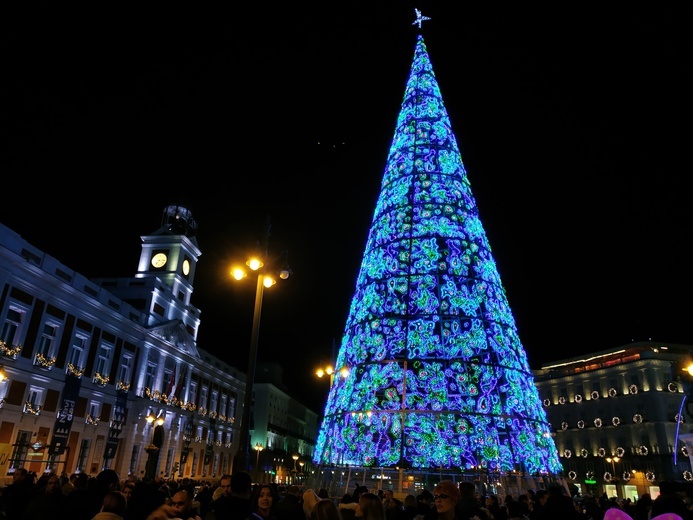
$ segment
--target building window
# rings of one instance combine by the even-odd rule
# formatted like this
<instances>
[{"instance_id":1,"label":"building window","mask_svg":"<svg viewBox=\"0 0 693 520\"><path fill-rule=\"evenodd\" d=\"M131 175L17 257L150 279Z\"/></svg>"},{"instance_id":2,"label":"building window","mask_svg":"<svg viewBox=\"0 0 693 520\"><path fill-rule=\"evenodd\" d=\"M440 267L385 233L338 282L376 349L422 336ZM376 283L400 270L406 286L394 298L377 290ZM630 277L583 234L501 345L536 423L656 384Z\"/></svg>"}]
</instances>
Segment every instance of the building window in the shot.
<instances>
[{"instance_id":1,"label":"building window","mask_svg":"<svg viewBox=\"0 0 693 520\"><path fill-rule=\"evenodd\" d=\"M215 412L217 411L218 397L218 392L214 391L213 390L209 408L210 410Z\"/></svg>"},{"instance_id":2,"label":"building window","mask_svg":"<svg viewBox=\"0 0 693 520\"><path fill-rule=\"evenodd\" d=\"M189 388L189 397L188 401L189 403L197 405L197 383L195 382L191 382Z\"/></svg>"},{"instance_id":3,"label":"building window","mask_svg":"<svg viewBox=\"0 0 693 520\"><path fill-rule=\"evenodd\" d=\"M55 345L58 328L57 324L47 323L43 326L41 335L38 342L35 361L35 365L45 368L50 368L55 363L55 359L53 356L53 345Z\"/></svg>"},{"instance_id":4,"label":"building window","mask_svg":"<svg viewBox=\"0 0 693 520\"><path fill-rule=\"evenodd\" d=\"M27 399L24 405L23 412L27 414L36 415L40 415L43 403L43 393L44 389L37 387L30 387Z\"/></svg>"},{"instance_id":5,"label":"building window","mask_svg":"<svg viewBox=\"0 0 693 520\"><path fill-rule=\"evenodd\" d=\"M125 385L129 385L132 363L132 356L128 355L124 355L121 359L121 363L118 372L118 381Z\"/></svg>"},{"instance_id":6,"label":"building window","mask_svg":"<svg viewBox=\"0 0 693 520\"><path fill-rule=\"evenodd\" d=\"M67 358L68 364L70 364L79 372L83 367L83 353L85 352L88 339L87 337L80 334L76 334L72 342Z\"/></svg>"},{"instance_id":7,"label":"building window","mask_svg":"<svg viewBox=\"0 0 693 520\"><path fill-rule=\"evenodd\" d=\"M77 467L76 469L83 473L86 469L86 466L90 449L91 439L83 439L80 444L80 447L77 459Z\"/></svg>"},{"instance_id":8,"label":"building window","mask_svg":"<svg viewBox=\"0 0 693 520\"><path fill-rule=\"evenodd\" d=\"M101 407L101 403L95 401L91 401L89 405L89 411L86 418L85 422L90 425L97 425L100 420Z\"/></svg>"},{"instance_id":9,"label":"building window","mask_svg":"<svg viewBox=\"0 0 693 520\"><path fill-rule=\"evenodd\" d=\"M95 372L99 374L103 377L106 377L110 370L111 359L112 351L113 347L105 343L100 345L97 355L95 366Z\"/></svg>"},{"instance_id":10,"label":"building window","mask_svg":"<svg viewBox=\"0 0 693 520\"><path fill-rule=\"evenodd\" d=\"M25 316L25 311L12 307L7 310L7 315L0 334L0 340L4 342L7 349L4 353L10 357L16 358L18 352L11 354L20 342L20 336L22 327L22 323Z\"/></svg>"},{"instance_id":11,"label":"building window","mask_svg":"<svg viewBox=\"0 0 693 520\"><path fill-rule=\"evenodd\" d=\"M146 368L144 386L149 389L153 391L154 390L153 386L155 382L157 365L153 362L149 361Z\"/></svg>"},{"instance_id":12,"label":"building window","mask_svg":"<svg viewBox=\"0 0 693 520\"><path fill-rule=\"evenodd\" d=\"M208 392L208 388L204 386L201 390L200 400L199 404L199 408L207 408Z\"/></svg>"}]
</instances>

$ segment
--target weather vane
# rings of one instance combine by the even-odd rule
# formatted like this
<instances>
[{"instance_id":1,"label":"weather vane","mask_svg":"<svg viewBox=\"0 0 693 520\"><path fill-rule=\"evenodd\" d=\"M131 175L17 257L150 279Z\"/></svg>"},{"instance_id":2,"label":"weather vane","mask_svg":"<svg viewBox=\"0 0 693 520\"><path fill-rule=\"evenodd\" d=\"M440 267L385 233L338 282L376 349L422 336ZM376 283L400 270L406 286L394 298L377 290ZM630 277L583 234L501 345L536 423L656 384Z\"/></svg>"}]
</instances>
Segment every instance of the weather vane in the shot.
<instances>
[{"instance_id":1,"label":"weather vane","mask_svg":"<svg viewBox=\"0 0 693 520\"><path fill-rule=\"evenodd\" d=\"M421 25L423 21L431 20L431 18L426 16L423 16L420 10L415 8L416 20L411 24L413 25L417 25L418 23L418 27L421 28Z\"/></svg>"}]
</instances>

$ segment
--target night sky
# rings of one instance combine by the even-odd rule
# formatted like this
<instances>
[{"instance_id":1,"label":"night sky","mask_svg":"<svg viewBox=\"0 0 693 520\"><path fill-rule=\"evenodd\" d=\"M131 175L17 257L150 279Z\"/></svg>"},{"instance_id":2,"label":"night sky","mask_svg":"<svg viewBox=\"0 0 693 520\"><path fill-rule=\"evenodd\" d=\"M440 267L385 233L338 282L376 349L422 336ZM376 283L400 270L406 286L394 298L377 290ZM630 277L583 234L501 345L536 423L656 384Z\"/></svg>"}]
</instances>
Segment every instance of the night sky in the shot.
<instances>
[{"instance_id":1,"label":"night sky","mask_svg":"<svg viewBox=\"0 0 693 520\"><path fill-rule=\"evenodd\" d=\"M613 348L638 339L693 344L690 303L693 227L690 216L692 49L691 8L653 5L595 8L583 3L546 8L443 2L380 1L305 7L256 3L225 12L87 13L87 20L65 14L59 19L18 18L4 35L0 159L3 166L0 221L71 268L91 277L134 276L140 254L140 236L157 230L166 204L187 205L199 225L200 257L192 303L202 311L198 345L243 371L247 369L255 284L231 282L226 267L255 249L268 218L272 221L269 256L288 250L293 277L265 293L258 360L281 362L291 394L320 413L328 386L312 374L319 364L328 362L343 330L415 46L414 6L432 19L421 28L487 235L532 369L548 361Z\"/></svg>"}]
</instances>

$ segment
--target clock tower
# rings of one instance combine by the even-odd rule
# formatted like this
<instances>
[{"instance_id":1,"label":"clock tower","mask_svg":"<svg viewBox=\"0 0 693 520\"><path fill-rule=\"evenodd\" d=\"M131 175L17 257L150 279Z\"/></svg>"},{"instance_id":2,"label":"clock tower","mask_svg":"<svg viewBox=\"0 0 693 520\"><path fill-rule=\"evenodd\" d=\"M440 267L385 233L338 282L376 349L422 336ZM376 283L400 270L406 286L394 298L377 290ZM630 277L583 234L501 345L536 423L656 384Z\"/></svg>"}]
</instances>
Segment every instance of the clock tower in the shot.
<instances>
[{"instance_id":1,"label":"clock tower","mask_svg":"<svg viewBox=\"0 0 693 520\"><path fill-rule=\"evenodd\" d=\"M199 311L190 304L197 262L201 254L196 240L197 225L190 210L180 205L170 205L164 208L161 225L159 229L147 235L141 236L142 246L136 278L148 280L160 285L164 285L169 298L155 296L151 303L149 324L153 325L177 319L181 320L193 337L196 337L199 320ZM156 294L163 296L160 290Z\"/></svg>"}]
</instances>

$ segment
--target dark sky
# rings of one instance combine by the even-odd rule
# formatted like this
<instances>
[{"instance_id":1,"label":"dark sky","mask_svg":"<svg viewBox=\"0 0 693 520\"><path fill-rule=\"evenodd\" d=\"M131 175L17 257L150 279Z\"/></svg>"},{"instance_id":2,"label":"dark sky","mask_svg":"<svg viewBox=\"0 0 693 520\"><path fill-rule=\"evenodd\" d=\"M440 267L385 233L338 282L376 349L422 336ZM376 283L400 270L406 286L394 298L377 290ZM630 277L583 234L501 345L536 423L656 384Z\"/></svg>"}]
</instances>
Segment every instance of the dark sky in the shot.
<instances>
[{"instance_id":1,"label":"dark sky","mask_svg":"<svg viewBox=\"0 0 693 520\"><path fill-rule=\"evenodd\" d=\"M203 312L198 345L245 372L255 291L252 282L239 286L226 278L226 265L253 249L269 216L271 220L270 254L288 249L294 277L264 294L259 360L283 364L288 387L297 398L321 412L328 384L313 377L314 367L330 359L332 342L341 337L415 46L414 6L431 18L422 30L479 209L531 366L643 339L693 344L690 302L693 228L690 217L692 51L689 8L650 5L594 8L582 3L545 8L446 2L381 1L307 7L256 3L225 12L105 13L18 18L4 34L0 158L3 165L0 221L70 267L90 277L133 276L139 256L141 236L159 228L163 207L174 202L189 206L198 224L201 251L193 302Z\"/></svg>"}]
</instances>

